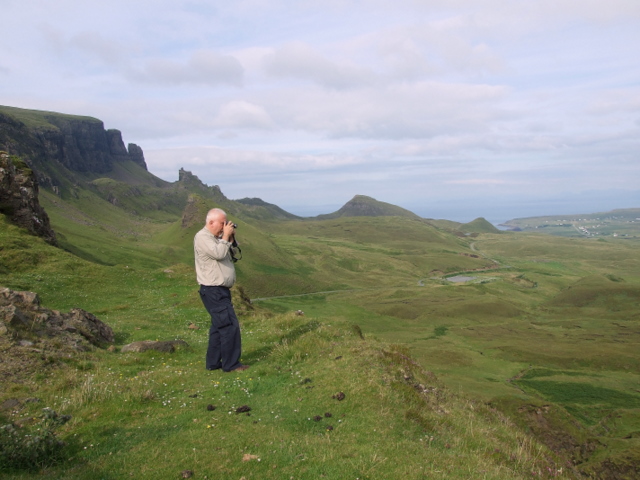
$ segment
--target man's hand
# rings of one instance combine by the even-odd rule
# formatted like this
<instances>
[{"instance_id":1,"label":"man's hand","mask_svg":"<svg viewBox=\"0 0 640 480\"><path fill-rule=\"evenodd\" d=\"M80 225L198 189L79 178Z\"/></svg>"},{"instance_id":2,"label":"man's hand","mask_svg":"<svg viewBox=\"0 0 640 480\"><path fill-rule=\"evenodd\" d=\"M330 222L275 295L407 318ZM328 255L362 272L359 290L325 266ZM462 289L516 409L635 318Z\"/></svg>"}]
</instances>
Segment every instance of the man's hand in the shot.
<instances>
[{"instance_id":1,"label":"man's hand","mask_svg":"<svg viewBox=\"0 0 640 480\"><path fill-rule=\"evenodd\" d=\"M227 221L223 227L223 232L222 239L226 241L230 242L233 237L235 233L235 228L233 222Z\"/></svg>"}]
</instances>

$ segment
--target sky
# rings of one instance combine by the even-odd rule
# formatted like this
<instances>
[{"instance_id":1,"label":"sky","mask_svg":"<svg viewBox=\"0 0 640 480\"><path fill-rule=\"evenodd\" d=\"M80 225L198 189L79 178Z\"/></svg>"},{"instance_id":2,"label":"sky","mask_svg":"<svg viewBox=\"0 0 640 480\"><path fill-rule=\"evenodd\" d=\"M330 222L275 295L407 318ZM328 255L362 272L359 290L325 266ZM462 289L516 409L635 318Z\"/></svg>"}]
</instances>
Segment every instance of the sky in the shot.
<instances>
[{"instance_id":1,"label":"sky","mask_svg":"<svg viewBox=\"0 0 640 480\"><path fill-rule=\"evenodd\" d=\"M495 223L526 216L599 212L617 208L640 207L640 1L636 0L225 0L55 0L0 0L3 29L0 39L0 105L91 116L122 132L124 141L142 147L150 173L174 183L182 167L209 185L218 185L229 199L257 197L302 217L334 212L356 195L364 195L411 210L421 216L466 222L481 216Z\"/></svg>"}]
</instances>

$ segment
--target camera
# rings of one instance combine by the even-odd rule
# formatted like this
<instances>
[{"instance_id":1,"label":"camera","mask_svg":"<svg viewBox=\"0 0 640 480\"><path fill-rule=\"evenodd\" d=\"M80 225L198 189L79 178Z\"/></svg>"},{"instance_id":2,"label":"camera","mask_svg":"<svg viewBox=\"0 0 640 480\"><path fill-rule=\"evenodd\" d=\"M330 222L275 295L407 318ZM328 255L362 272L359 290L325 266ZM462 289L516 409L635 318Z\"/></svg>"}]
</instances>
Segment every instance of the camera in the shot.
<instances>
[{"instance_id":1,"label":"camera","mask_svg":"<svg viewBox=\"0 0 640 480\"><path fill-rule=\"evenodd\" d=\"M227 222L227 224L231 224L234 228L236 228L239 226L236 224L231 222Z\"/></svg>"}]
</instances>

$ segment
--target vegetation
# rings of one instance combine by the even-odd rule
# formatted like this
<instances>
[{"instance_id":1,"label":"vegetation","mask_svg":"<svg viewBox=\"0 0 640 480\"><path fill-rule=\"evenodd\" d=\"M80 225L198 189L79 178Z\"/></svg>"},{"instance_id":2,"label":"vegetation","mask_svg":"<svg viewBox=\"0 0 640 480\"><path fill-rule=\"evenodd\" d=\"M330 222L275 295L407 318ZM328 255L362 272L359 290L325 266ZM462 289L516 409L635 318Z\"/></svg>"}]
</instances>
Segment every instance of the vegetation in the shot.
<instances>
[{"instance_id":1,"label":"vegetation","mask_svg":"<svg viewBox=\"0 0 640 480\"><path fill-rule=\"evenodd\" d=\"M40 419L33 427L25 426L16 427L12 424L0 425L0 471L21 470L37 471L56 463L62 456L65 444L56 437L56 429L69 421L71 417L67 415L60 416L50 408L45 408Z\"/></svg>"},{"instance_id":2,"label":"vegetation","mask_svg":"<svg viewBox=\"0 0 640 480\"><path fill-rule=\"evenodd\" d=\"M57 436L67 444L58 463L40 462L37 472L51 478L175 478L192 474L194 478L489 478L635 478L640 460L639 324L640 298L640 251L634 238L568 238L524 232L463 231L458 223L397 216L348 216L313 219L287 218L267 203L229 201L218 191L195 182L153 186L153 178L137 187L121 178L92 178L65 198L43 188L40 195L63 249L57 249L19 230L0 215L0 286L38 292L44 307L66 311L76 306L92 312L116 331L116 351L96 350L65 359L49 357L34 345L24 356L37 370L0 388L0 416L0 424L26 425L46 406L72 419L57 428ZM222 206L237 224L244 257L237 265L239 281L234 298L243 328L243 361L253 366L239 375L207 371L202 367L209 321L197 295L191 257L193 237L211 206ZM133 340L185 340L190 347L171 353L121 353L120 348ZM6 478L31 478L33 473L12 466ZM474 280L455 284L446 278L463 273Z\"/></svg>"},{"instance_id":3,"label":"vegetation","mask_svg":"<svg viewBox=\"0 0 640 480\"><path fill-rule=\"evenodd\" d=\"M630 208L590 214L563 215L525 218L511 220L505 223L506 227L520 231L537 231L544 233L568 237L592 237L605 238L609 237L620 238L638 238L640 227L640 208Z\"/></svg>"},{"instance_id":4,"label":"vegetation","mask_svg":"<svg viewBox=\"0 0 640 480\"><path fill-rule=\"evenodd\" d=\"M78 119L86 121L102 123L97 119L92 117L71 115L54 112L50 112L37 110L32 110L0 105L0 114L4 114L15 118L30 128L39 128L47 130L57 130L58 128L47 120L47 116L54 116L59 118Z\"/></svg>"}]
</instances>

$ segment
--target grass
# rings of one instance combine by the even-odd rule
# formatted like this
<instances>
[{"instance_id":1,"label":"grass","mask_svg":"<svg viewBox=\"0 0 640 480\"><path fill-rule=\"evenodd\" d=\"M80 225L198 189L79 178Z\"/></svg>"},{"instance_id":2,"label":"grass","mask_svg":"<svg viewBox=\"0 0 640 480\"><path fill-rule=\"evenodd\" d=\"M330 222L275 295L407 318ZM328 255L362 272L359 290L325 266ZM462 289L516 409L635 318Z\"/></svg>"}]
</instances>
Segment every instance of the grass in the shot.
<instances>
[{"instance_id":1,"label":"grass","mask_svg":"<svg viewBox=\"0 0 640 480\"><path fill-rule=\"evenodd\" d=\"M101 122L93 117L71 115L37 110L32 110L0 105L0 113L8 115L20 121L30 128L38 128L50 130L58 130L58 127L50 123L47 118L49 115L63 119L75 119L93 122Z\"/></svg>"},{"instance_id":2,"label":"grass","mask_svg":"<svg viewBox=\"0 0 640 480\"><path fill-rule=\"evenodd\" d=\"M172 354L151 353L127 354L97 350L60 363L57 370L2 389L0 400L15 398L22 402L5 420L25 422L46 406L73 418L60 429L59 437L68 443L62 462L39 471L48 478L177 478L183 470L193 470L199 478L452 478L466 478L473 473L487 478L526 478L533 472L559 472L552 453L515 427L506 417L480 402L453 393L409 356L407 348L359 336L347 311L336 315L296 315L286 306L279 314L263 310L242 316L244 357L253 367L240 375L206 371L203 366L206 337L207 317L195 293L191 269L177 264L168 269L149 269L142 266L96 265L51 247L4 222L2 226L2 261L9 271L0 278L4 286L39 291L45 307L66 310L77 305L91 311L115 329L118 347L137 339L184 339L191 347ZM8 263L17 251L24 251L25 258L38 254L40 262L15 269ZM32 478L32 473L6 472L5 478ZM21 240L18 250L7 251L4 247ZM252 408L248 413L235 413L243 404ZM195 322L201 330L189 330L188 323ZM39 402L27 403L24 399L37 397ZM345 399L335 398L342 391Z\"/></svg>"}]
</instances>

